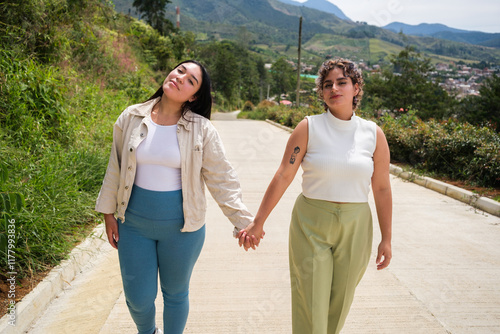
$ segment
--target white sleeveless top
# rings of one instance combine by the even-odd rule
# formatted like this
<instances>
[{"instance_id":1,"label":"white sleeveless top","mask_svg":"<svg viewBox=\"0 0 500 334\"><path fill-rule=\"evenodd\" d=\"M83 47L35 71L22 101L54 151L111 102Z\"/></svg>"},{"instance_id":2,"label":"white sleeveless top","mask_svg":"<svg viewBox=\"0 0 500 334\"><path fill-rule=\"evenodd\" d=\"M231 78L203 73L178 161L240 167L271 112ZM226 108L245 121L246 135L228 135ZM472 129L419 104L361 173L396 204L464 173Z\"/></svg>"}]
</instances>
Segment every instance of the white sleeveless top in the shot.
<instances>
[{"instance_id":1,"label":"white sleeveless top","mask_svg":"<svg viewBox=\"0 0 500 334\"><path fill-rule=\"evenodd\" d=\"M134 184L142 188L155 191L172 191L182 189L181 174L181 158L179 145L177 137L177 125L163 126L156 124L151 120L147 123L148 129L147 136L139 145L136 151L137 167Z\"/></svg>"},{"instance_id":2,"label":"white sleeveless top","mask_svg":"<svg viewBox=\"0 0 500 334\"><path fill-rule=\"evenodd\" d=\"M351 202L358 203L367 202L370 189L371 178L374 170L373 155L376 145L376 124L353 115L349 121L339 120L328 111L320 115L306 116L308 120L308 140L307 151L302 162L303 176L302 189L303 195L309 198L338 202Z\"/></svg>"}]
</instances>

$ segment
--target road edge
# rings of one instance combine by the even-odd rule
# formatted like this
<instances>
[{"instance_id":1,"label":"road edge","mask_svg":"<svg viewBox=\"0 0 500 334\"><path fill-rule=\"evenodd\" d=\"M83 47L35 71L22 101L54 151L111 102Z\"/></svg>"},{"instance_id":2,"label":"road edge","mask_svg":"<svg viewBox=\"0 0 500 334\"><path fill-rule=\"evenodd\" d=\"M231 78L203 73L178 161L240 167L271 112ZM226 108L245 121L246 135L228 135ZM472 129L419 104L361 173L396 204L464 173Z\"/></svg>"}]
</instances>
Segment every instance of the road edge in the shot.
<instances>
[{"instance_id":1,"label":"road edge","mask_svg":"<svg viewBox=\"0 0 500 334\"><path fill-rule=\"evenodd\" d=\"M44 312L46 308L58 294L66 288L87 263L101 251L101 249L107 242L105 235L105 225L101 223L93 229L92 233L79 245L73 249L66 260L62 261L59 265L52 269L48 275L27 295L20 301L16 304L15 319L15 326L9 325L9 312L0 319L0 334L22 333L26 331L35 320Z\"/></svg>"}]
</instances>

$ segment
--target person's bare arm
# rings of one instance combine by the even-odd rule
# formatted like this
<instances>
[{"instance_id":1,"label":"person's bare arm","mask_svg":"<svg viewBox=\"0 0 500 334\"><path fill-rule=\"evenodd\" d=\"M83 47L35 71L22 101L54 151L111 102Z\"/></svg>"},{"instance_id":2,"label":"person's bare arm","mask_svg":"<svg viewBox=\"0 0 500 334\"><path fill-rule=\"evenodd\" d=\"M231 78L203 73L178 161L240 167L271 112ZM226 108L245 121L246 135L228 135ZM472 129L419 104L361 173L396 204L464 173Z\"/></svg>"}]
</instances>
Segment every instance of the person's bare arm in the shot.
<instances>
[{"instance_id":1,"label":"person's bare arm","mask_svg":"<svg viewBox=\"0 0 500 334\"><path fill-rule=\"evenodd\" d=\"M392 194L391 190L389 169L390 163L390 153L386 138L380 127L377 127L377 143L373 158L374 162L374 172L372 178L372 187L377 213L382 238L378 248L378 252L376 261L378 270L386 268L390 263L392 256L392 250L391 246L392 238Z\"/></svg>"},{"instance_id":2,"label":"person's bare arm","mask_svg":"<svg viewBox=\"0 0 500 334\"><path fill-rule=\"evenodd\" d=\"M296 127L290 137L287 144L282 161L278 169L270 183L266 191L254 220L250 225L238 234L239 242L240 246L244 246L246 250L251 247L254 248L259 245L260 241L264 234L263 227L266 220L294 178L307 150L308 136L308 122L305 118Z\"/></svg>"}]
</instances>

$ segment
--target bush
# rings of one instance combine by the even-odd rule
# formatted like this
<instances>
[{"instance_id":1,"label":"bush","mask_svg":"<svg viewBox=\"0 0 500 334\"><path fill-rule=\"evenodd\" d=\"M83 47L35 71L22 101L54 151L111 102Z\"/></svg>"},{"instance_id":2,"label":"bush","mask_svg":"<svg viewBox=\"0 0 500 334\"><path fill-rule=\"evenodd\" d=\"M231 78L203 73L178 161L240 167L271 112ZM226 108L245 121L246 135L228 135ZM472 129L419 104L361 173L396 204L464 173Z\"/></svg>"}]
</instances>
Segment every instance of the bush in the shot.
<instances>
[{"instance_id":1,"label":"bush","mask_svg":"<svg viewBox=\"0 0 500 334\"><path fill-rule=\"evenodd\" d=\"M308 115L318 114L324 112L323 110L315 108L309 108L305 107L293 108L283 105L278 105L274 102L266 100L262 100L252 112L244 112L240 113L239 117L260 120L268 119L289 127L293 128Z\"/></svg>"},{"instance_id":2,"label":"bush","mask_svg":"<svg viewBox=\"0 0 500 334\"><path fill-rule=\"evenodd\" d=\"M433 172L439 175L460 180L469 181L478 185L488 187L500 187L500 136L492 129L485 127L476 127L466 123L462 123L452 120L439 122L434 120L423 122L411 113L399 118L394 118L390 116L386 116L381 119L381 126L387 138L393 160L410 164L414 167Z\"/></svg>"},{"instance_id":3,"label":"bush","mask_svg":"<svg viewBox=\"0 0 500 334\"><path fill-rule=\"evenodd\" d=\"M277 103L272 101L267 100L263 100L258 104L257 108L262 109L273 107L277 106Z\"/></svg>"},{"instance_id":4,"label":"bush","mask_svg":"<svg viewBox=\"0 0 500 334\"><path fill-rule=\"evenodd\" d=\"M97 86L79 80L79 93L66 103L70 116L66 120L66 128L71 128L72 139L69 145L48 137L38 140L32 135L21 142L13 142L13 130L3 126L0 135L0 155L5 158L5 167L10 177L2 183L0 190L5 193L20 193L24 199L26 207L22 210L11 214L16 223L16 268L19 279L43 272L55 265L81 240L96 223L97 213L92 210L102 182L109 154L112 126L118 115L130 102L125 93L104 92ZM7 272L6 263L0 261L1 272ZM38 135L44 136L44 128L40 122ZM4 234L5 225L0 223L0 235ZM2 247L0 254L5 260L4 251Z\"/></svg>"},{"instance_id":5,"label":"bush","mask_svg":"<svg viewBox=\"0 0 500 334\"><path fill-rule=\"evenodd\" d=\"M89 76L75 74L71 69L62 70L47 64L42 64L34 58L24 58L10 51L0 50L0 155L5 158L2 167L9 175L9 179L2 177L1 194L19 194L24 200L25 206L22 210L9 213L16 222L15 262L19 280L47 270L63 259L79 240L83 239L96 223L97 214L92 210L101 184L109 154L112 126L119 113L136 99L144 100L149 95L144 93L147 88L133 79L135 72L126 77L130 81L120 84L122 89L114 91L93 80L95 73ZM6 224L0 224L0 254L5 260L5 234ZM0 260L0 270L7 273L7 263ZM0 213L3 217L7 214L5 205L0 205Z\"/></svg>"},{"instance_id":6,"label":"bush","mask_svg":"<svg viewBox=\"0 0 500 334\"><path fill-rule=\"evenodd\" d=\"M249 112L253 111L255 107L251 101L246 101L244 104L243 108L242 109L243 112Z\"/></svg>"},{"instance_id":7,"label":"bush","mask_svg":"<svg viewBox=\"0 0 500 334\"><path fill-rule=\"evenodd\" d=\"M174 46L170 37L161 35L161 34L150 26L141 21L134 21L131 25L130 30L131 34L137 38L143 49L145 61L154 69L163 71L174 66Z\"/></svg>"},{"instance_id":8,"label":"bush","mask_svg":"<svg viewBox=\"0 0 500 334\"><path fill-rule=\"evenodd\" d=\"M66 89L64 79L55 68L45 65L40 65L30 59L19 59L13 53L0 49L0 80L2 84L0 90L0 123L4 129L5 135L11 138L14 145L21 146L34 150L45 145L48 140L56 140L67 145L73 137L72 129L68 126L69 115L65 107L66 102L65 93Z\"/></svg>"},{"instance_id":9,"label":"bush","mask_svg":"<svg viewBox=\"0 0 500 334\"><path fill-rule=\"evenodd\" d=\"M10 183L4 186L8 192L15 188L25 197L26 209L11 215L16 222L16 241L15 245L16 261L16 270L21 278L28 276L33 273L44 271L49 267L59 262L75 245L79 238L83 238L89 226L95 226L92 222L97 215L92 209L95 199L101 183L107 160L107 156L99 149L88 147L74 148L63 150L56 146L52 146L45 149L45 154L41 156L33 156L21 149L12 149L2 150L2 155L6 152L9 156L8 170L12 176ZM0 263L3 272L5 263Z\"/></svg>"}]
</instances>

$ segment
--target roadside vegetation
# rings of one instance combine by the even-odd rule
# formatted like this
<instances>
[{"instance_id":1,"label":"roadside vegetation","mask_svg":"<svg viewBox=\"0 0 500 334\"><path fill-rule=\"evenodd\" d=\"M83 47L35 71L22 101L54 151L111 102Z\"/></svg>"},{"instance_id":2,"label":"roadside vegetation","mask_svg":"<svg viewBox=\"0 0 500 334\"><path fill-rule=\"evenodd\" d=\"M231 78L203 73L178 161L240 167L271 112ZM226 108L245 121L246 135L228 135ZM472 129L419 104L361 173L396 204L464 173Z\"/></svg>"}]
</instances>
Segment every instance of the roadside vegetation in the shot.
<instances>
[{"instance_id":1,"label":"roadside vegetation","mask_svg":"<svg viewBox=\"0 0 500 334\"><path fill-rule=\"evenodd\" d=\"M187 35L179 34L176 39L163 36L146 24L115 13L110 3L98 0L40 0L36 1L5 1L0 4L0 171L0 292L2 303L7 302L7 272L16 272L17 300L30 290L45 273L59 263L101 221L93 209L106 167L114 122L121 111L127 106L144 100L156 90L165 70L184 54ZM6 311L3 303L0 315Z\"/></svg>"}]
</instances>

